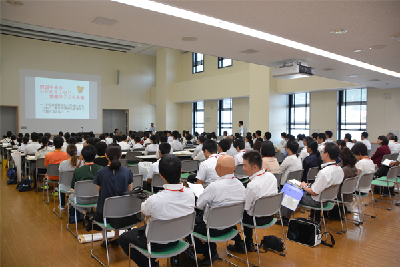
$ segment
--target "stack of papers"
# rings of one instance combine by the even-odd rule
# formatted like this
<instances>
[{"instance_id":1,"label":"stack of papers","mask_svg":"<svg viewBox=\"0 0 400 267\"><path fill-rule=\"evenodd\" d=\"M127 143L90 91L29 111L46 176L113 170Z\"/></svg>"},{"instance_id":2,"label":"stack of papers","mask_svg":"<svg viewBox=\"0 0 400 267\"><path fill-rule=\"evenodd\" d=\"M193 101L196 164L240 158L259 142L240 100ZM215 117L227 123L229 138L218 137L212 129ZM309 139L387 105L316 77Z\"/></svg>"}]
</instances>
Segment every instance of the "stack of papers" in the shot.
<instances>
[{"instance_id":1,"label":"stack of papers","mask_svg":"<svg viewBox=\"0 0 400 267\"><path fill-rule=\"evenodd\" d=\"M297 180L293 179L291 180L289 180L288 183L298 188L300 188L301 182Z\"/></svg>"},{"instance_id":2,"label":"stack of papers","mask_svg":"<svg viewBox=\"0 0 400 267\"><path fill-rule=\"evenodd\" d=\"M389 166L390 163L394 161L387 159L385 159L382 163L383 165L388 166Z\"/></svg>"},{"instance_id":3,"label":"stack of papers","mask_svg":"<svg viewBox=\"0 0 400 267\"><path fill-rule=\"evenodd\" d=\"M196 197L198 197L204 192L204 188L203 185L199 184L194 184L189 182L187 183L190 189L192 190Z\"/></svg>"}]
</instances>

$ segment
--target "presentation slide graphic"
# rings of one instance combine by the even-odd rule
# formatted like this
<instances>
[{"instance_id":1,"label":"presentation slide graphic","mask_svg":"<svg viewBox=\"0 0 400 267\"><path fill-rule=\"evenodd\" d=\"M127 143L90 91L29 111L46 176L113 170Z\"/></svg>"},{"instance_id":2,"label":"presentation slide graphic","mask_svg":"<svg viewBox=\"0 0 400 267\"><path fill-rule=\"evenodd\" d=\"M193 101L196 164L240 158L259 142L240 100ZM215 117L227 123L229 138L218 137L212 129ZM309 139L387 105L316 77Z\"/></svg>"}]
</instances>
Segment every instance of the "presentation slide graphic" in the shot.
<instances>
[{"instance_id":1,"label":"presentation slide graphic","mask_svg":"<svg viewBox=\"0 0 400 267\"><path fill-rule=\"evenodd\" d=\"M90 109L89 104L90 91L89 85L89 81L84 81L35 77L35 117L41 119L89 119L89 113Z\"/></svg>"}]
</instances>

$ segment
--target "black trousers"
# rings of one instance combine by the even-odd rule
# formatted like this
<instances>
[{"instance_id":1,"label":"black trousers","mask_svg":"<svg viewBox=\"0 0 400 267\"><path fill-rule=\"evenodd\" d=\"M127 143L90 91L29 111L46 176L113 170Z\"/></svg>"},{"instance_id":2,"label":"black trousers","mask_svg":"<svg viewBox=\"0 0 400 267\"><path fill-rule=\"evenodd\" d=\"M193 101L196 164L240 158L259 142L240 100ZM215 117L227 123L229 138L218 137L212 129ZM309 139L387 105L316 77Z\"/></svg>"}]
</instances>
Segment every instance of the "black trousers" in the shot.
<instances>
[{"instance_id":1,"label":"black trousers","mask_svg":"<svg viewBox=\"0 0 400 267\"><path fill-rule=\"evenodd\" d=\"M379 177L385 176L387 175L390 168L390 167L384 165L380 165L382 166L376 171L375 175Z\"/></svg>"},{"instance_id":2,"label":"black trousers","mask_svg":"<svg viewBox=\"0 0 400 267\"><path fill-rule=\"evenodd\" d=\"M244 226L244 232L246 244L250 244L253 243L253 229L248 227ZM264 225L269 223L273 220L274 216L272 215L273 216L257 217L256 218L256 224L259 225ZM242 222L245 224L254 225L253 218L252 216L248 215L247 211L244 211L243 218ZM240 234L240 233L236 235L234 239L236 244L237 243L242 241Z\"/></svg>"},{"instance_id":3,"label":"black trousers","mask_svg":"<svg viewBox=\"0 0 400 267\"><path fill-rule=\"evenodd\" d=\"M197 174L192 174L188 176L187 181L188 182L193 183L197 183L197 177L196 179Z\"/></svg>"},{"instance_id":4,"label":"black trousers","mask_svg":"<svg viewBox=\"0 0 400 267\"><path fill-rule=\"evenodd\" d=\"M124 233L120 236L118 240L121 247L126 254L129 255L129 243L130 243L144 249L147 249L147 238L145 234L146 226L141 226L143 227L133 229L129 231ZM146 257L138 251L132 247L131 251L131 259L140 267L149 267L149 261L147 257ZM158 251L175 245L179 242L177 241L166 244L161 244L151 243L151 251ZM152 267L155 263L155 258L152 258L151 261Z\"/></svg>"}]
</instances>

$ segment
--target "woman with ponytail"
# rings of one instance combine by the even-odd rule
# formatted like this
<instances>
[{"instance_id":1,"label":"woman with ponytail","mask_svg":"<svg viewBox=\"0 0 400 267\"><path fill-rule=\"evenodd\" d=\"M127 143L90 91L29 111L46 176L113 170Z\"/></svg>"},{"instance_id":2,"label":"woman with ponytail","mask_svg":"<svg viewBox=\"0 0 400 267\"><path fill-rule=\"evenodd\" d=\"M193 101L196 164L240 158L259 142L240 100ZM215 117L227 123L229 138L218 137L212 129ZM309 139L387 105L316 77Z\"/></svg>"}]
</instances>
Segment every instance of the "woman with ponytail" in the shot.
<instances>
[{"instance_id":1,"label":"woman with ponytail","mask_svg":"<svg viewBox=\"0 0 400 267\"><path fill-rule=\"evenodd\" d=\"M36 159L43 158L45 158L46 154L48 154L50 152L54 151L54 148L48 146L49 142L49 138L46 136L42 136L41 139L41 144L42 144L41 148L38 149L35 154Z\"/></svg>"},{"instance_id":2,"label":"woman with ponytail","mask_svg":"<svg viewBox=\"0 0 400 267\"><path fill-rule=\"evenodd\" d=\"M307 142L307 151L310 155L306 157L303 162L303 176L301 181L303 182L307 182L307 178L308 172L310 168L317 167L321 169L322 160L321 159L320 153L318 149L318 144L316 141L312 140Z\"/></svg>"},{"instance_id":3,"label":"woman with ponytail","mask_svg":"<svg viewBox=\"0 0 400 267\"><path fill-rule=\"evenodd\" d=\"M94 178L93 183L97 185L97 188L99 192L97 203L96 213L94 219L99 222L103 222L103 208L105 200L110 197L123 195L124 192L132 190L133 176L132 172L128 168L121 166L121 162L119 160L122 154L121 147L117 144L109 144L106 149L105 155L108 160L108 165L97 171ZM118 240L119 234L117 230L115 238L109 242L113 245L118 245ZM103 230L103 241L102 246L105 247L105 236Z\"/></svg>"},{"instance_id":4,"label":"woman with ponytail","mask_svg":"<svg viewBox=\"0 0 400 267\"><path fill-rule=\"evenodd\" d=\"M68 151L66 151L69 157L67 160L61 162L59 166L59 171L61 172L74 171L75 169L80 167L84 165L85 164L84 160L79 160L77 156L77 147L74 145L68 145L67 150Z\"/></svg>"}]
</instances>

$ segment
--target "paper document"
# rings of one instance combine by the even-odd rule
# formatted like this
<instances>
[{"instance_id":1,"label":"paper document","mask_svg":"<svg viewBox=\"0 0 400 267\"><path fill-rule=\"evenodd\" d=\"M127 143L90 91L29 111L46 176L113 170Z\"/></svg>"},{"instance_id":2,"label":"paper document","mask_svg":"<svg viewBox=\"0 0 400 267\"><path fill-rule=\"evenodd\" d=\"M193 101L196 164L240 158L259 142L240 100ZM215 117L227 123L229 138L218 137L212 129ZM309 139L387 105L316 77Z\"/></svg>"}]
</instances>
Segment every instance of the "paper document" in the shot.
<instances>
[{"instance_id":1,"label":"paper document","mask_svg":"<svg viewBox=\"0 0 400 267\"><path fill-rule=\"evenodd\" d=\"M382 163L383 165L388 166L389 166L389 165L392 161L393 160L385 159Z\"/></svg>"},{"instance_id":2,"label":"paper document","mask_svg":"<svg viewBox=\"0 0 400 267\"><path fill-rule=\"evenodd\" d=\"M281 205L284 206L289 209L293 211L295 211L299 203L299 200L297 200L294 198L287 195L286 194L282 201Z\"/></svg>"},{"instance_id":3,"label":"paper document","mask_svg":"<svg viewBox=\"0 0 400 267\"><path fill-rule=\"evenodd\" d=\"M27 159L31 160L35 160L37 158L34 156L27 156Z\"/></svg>"},{"instance_id":4,"label":"paper document","mask_svg":"<svg viewBox=\"0 0 400 267\"><path fill-rule=\"evenodd\" d=\"M198 197L203 193L204 189L203 185L199 184L194 184L189 182L187 183L190 189L192 190L196 197Z\"/></svg>"},{"instance_id":5,"label":"paper document","mask_svg":"<svg viewBox=\"0 0 400 267\"><path fill-rule=\"evenodd\" d=\"M301 182L297 180L293 179L291 180L289 180L288 183L293 185L294 186L298 187L299 188L300 188Z\"/></svg>"}]
</instances>

